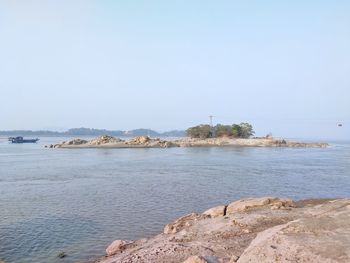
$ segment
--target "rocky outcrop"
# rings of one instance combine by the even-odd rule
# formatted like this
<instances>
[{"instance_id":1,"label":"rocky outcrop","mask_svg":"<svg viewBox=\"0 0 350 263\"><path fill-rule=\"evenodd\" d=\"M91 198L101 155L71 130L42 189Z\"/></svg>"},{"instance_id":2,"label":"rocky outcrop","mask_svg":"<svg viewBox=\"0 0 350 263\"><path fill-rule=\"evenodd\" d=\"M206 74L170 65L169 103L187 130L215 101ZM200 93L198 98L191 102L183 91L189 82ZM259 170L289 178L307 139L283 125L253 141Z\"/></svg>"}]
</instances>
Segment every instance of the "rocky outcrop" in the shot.
<instances>
[{"instance_id":1,"label":"rocky outcrop","mask_svg":"<svg viewBox=\"0 0 350 263\"><path fill-rule=\"evenodd\" d=\"M192 262L208 263L285 262L350 262L350 199L328 200L308 200L301 202L295 202L289 199L270 197L251 198L233 202L228 205L218 206L208 210L201 214L193 213L180 218L165 227L163 233L148 239L135 240L131 245L126 245L119 240L115 246L114 255L105 257L96 262L109 263L115 262L126 263L142 263L146 262L159 263L167 262L171 263Z\"/></svg>"},{"instance_id":2,"label":"rocky outcrop","mask_svg":"<svg viewBox=\"0 0 350 263\"><path fill-rule=\"evenodd\" d=\"M65 141L60 144L52 144L48 146L44 146L47 148L57 148L64 147L75 146L79 146L84 145L88 143L88 141L77 138L78 139L74 139L70 141L65 142Z\"/></svg>"},{"instance_id":3,"label":"rocky outcrop","mask_svg":"<svg viewBox=\"0 0 350 263\"><path fill-rule=\"evenodd\" d=\"M59 144L51 145L44 147L53 148L162 148L175 147L179 147L178 145L171 141L162 140L158 138L153 139L147 136L141 136L133 138L129 140L123 140L110 136L105 135L89 141L79 139L75 139L67 142L63 142Z\"/></svg>"},{"instance_id":4,"label":"rocky outcrop","mask_svg":"<svg viewBox=\"0 0 350 263\"><path fill-rule=\"evenodd\" d=\"M158 148L181 147L201 147L234 146L267 147L288 147L301 148L299 147L308 148L323 148L328 146L328 144L322 143L306 143L287 141L278 139L268 138L240 139L222 137L224 138L194 139L187 138L179 140L169 141L158 138L151 138L147 136L141 136L133 138L129 140L123 140L110 136L104 135L106 136L101 136L93 140L88 141L80 139L76 139L58 144L46 146L44 147L55 148Z\"/></svg>"},{"instance_id":5,"label":"rocky outcrop","mask_svg":"<svg viewBox=\"0 0 350 263\"><path fill-rule=\"evenodd\" d=\"M103 136L97 137L96 139L86 142L87 143L90 145L101 145L115 143L122 142L123 140L116 138L112 136L105 135Z\"/></svg>"},{"instance_id":6,"label":"rocky outcrop","mask_svg":"<svg viewBox=\"0 0 350 263\"><path fill-rule=\"evenodd\" d=\"M88 143L86 142L88 141L84 140L77 138L79 139L74 139L70 141L66 142L63 142L63 144L68 145L80 145Z\"/></svg>"},{"instance_id":7,"label":"rocky outcrop","mask_svg":"<svg viewBox=\"0 0 350 263\"><path fill-rule=\"evenodd\" d=\"M234 202L228 205L226 212L227 214L231 214L236 212L248 210L248 209L261 207L265 206L269 206L273 209L286 209L294 207L296 207L296 205L293 201L289 199L285 199L269 197L265 197L261 198L254 198L244 199L237 201Z\"/></svg>"},{"instance_id":8,"label":"rocky outcrop","mask_svg":"<svg viewBox=\"0 0 350 263\"><path fill-rule=\"evenodd\" d=\"M238 263L257 262L306 262L350 262L350 201L339 201L333 209L326 211L316 216L300 218L290 222L270 228L258 234L241 256Z\"/></svg>"}]
</instances>

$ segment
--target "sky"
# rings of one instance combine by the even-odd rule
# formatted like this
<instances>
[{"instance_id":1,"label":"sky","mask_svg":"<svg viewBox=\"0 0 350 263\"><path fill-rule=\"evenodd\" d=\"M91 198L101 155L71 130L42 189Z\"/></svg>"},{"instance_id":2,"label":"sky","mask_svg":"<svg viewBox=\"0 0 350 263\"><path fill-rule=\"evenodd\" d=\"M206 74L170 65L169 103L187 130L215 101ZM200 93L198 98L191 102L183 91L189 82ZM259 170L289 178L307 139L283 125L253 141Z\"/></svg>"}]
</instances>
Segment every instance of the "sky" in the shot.
<instances>
[{"instance_id":1,"label":"sky","mask_svg":"<svg viewBox=\"0 0 350 263\"><path fill-rule=\"evenodd\" d=\"M350 1L242 1L190 1L135 1L77 0L37 1L0 0L0 130L25 129L45 129L60 130L75 127L84 127L126 130L138 128L150 128L160 131L185 128L210 121L208 115L214 115L213 123L231 124L246 121L253 124L257 135L264 135L270 132L274 135L288 137L350 139Z\"/></svg>"}]
</instances>

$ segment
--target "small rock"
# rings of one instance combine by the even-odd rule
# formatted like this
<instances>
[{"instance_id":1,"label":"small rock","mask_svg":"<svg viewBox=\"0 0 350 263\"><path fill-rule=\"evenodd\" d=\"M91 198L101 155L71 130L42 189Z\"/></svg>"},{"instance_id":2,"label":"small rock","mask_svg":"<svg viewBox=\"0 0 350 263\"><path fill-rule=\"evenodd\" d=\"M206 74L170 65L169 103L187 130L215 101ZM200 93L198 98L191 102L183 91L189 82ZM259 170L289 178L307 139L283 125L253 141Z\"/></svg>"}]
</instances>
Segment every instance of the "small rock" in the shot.
<instances>
[{"instance_id":1,"label":"small rock","mask_svg":"<svg viewBox=\"0 0 350 263\"><path fill-rule=\"evenodd\" d=\"M208 263L207 259L206 261L202 256L192 256L188 258L182 263Z\"/></svg>"},{"instance_id":2,"label":"small rock","mask_svg":"<svg viewBox=\"0 0 350 263\"><path fill-rule=\"evenodd\" d=\"M164 141L160 143L160 146L164 148L167 148L175 146L173 145L175 144L169 141Z\"/></svg>"},{"instance_id":3,"label":"small rock","mask_svg":"<svg viewBox=\"0 0 350 263\"><path fill-rule=\"evenodd\" d=\"M272 205L270 209L273 210L278 210L280 207L276 205L273 205L273 207Z\"/></svg>"},{"instance_id":4,"label":"small rock","mask_svg":"<svg viewBox=\"0 0 350 263\"><path fill-rule=\"evenodd\" d=\"M253 232L249 229L243 229L242 232L247 234Z\"/></svg>"},{"instance_id":5,"label":"small rock","mask_svg":"<svg viewBox=\"0 0 350 263\"><path fill-rule=\"evenodd\" d=\"M65 252L61 252L56 256L59 258L63 258L67 256Z\"/></svg>"},{"instance_id":6,"label":"small rock","mask_svg":"<svg viewBox=\"0 0 350 263\"><path fill-rule=\"evenodd\" d=\"M132 243L131 241L119 240L115 240L107 247L106 252L108 256L114 255L115 254L124 250L127 245Z\"/></svg>"},{"instance_id":7,"label":"small rock","mask_svg":"<svg viewBox=\"0 0 350 263\"><path fill-rule=\"evenodd\" d=\"M229 263L234 263L238 261L239 257L240 256L234 255L232 255L230 260Z\"/></svg>"}]
</instances>

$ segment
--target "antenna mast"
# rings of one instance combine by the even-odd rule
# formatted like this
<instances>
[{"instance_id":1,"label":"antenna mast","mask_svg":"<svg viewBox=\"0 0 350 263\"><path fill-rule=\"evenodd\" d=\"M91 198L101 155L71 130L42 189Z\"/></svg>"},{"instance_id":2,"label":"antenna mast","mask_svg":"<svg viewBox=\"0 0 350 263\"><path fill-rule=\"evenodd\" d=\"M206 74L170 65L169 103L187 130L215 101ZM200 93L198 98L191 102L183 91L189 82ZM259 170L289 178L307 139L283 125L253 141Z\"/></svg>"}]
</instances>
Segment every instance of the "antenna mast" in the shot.
<instances>
[{"instance_id":1,"label":"antenna mast","mask_svg":"<svg viewBox=\"0 0 350 263\"><path fill-rule=\"evenodd\" d=\"M210 122L210 126L213 127L213 117L215 117L211 115L209 116Z\"/></svg>"}]
</instances>

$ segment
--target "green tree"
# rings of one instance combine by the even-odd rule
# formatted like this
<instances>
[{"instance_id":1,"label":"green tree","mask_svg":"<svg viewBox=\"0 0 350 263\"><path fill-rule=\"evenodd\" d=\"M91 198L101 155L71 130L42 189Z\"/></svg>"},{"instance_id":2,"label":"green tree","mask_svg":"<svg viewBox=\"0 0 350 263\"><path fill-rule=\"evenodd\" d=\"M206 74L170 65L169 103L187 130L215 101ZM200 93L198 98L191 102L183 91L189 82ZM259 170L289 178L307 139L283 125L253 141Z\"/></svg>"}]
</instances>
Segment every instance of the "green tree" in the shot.
<instances>
[{"instance_id":1,"label":"green tree","mask_svg":"<svg viewBox=\"0 0 350 263\"><path fill-rule=\"evenodd\" d=\"M186 130L188 136L189 136L192 138L199 138L203 139L212 137L212 129L210 125L202 125L204 124L192 127Z\"/></svg>"},{"instance_id":2,"label":"green tree","mask_svg":"<svg viewBox=\"0 0 350 263\"><path fill-rule=\"evenodd\" d=\"M214 127L215 137L222 137L226 136L228 137L232 136L233 133L232 128L232 127L228 125L224 125L218 124Z\"/></svg>"},{"instance_id":3,"label":"green tree","mask_svg":"<svg viewBox=\"0 0 350 263\"><path fill-rule=\"evenodd\" d=\"M232 127L232 137L238 138L239 136L240 138L241 130L241 126L237 124L233 124Z\"/></svg>"},{"instance_id":4,"label":"green tree","mask_svg":"<svg viewBox=\"0 0 350 263\"><path fill-rule=\"evenodd\" d=\"M209 126L211 125L204 125L204 124L192 127L186 130L188 136L192 138L200 138L202 139L214 137L221 137L225 136L237 138L247 138L251 137L255 133L251 124L244 122L243 122L239 124L227 125L218 124L214 127Z\"/></svg>"},{"instance_id":5,"label":"green tree","mask_svg":"<svg viewBox=\"0 0 350 263\"><path fill-rule=\"evenodd\" d=\"M242 138L248 138L255 134L255 130L254 132L252 125L248 123L244 122L243 122L239 124L240 128L240 132L239 137Z\"/></svg>"}]
</instances>

